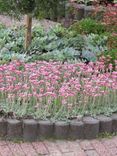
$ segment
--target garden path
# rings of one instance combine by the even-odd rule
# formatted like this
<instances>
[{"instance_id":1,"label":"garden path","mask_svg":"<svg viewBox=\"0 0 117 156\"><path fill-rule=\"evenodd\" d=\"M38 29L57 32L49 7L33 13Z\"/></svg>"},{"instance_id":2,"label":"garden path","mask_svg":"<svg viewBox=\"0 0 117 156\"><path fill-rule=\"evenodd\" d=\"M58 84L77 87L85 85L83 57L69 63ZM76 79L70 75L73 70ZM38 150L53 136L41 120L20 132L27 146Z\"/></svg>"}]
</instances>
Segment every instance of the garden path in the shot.
<instances>
[{"instance_id":1,"label":"garden path","mask_svg":"<svg viewBox=\"0 0 117 156\"><path fill-rule=\"evenodd\" d=\"M16 143L5 141L0 141L0 156L117 156L117 136L114 137L110 139L98 139L87 141L89 140L85 140L79 141L81 140L73 141L51 141L43 141L31 143Z\"/></svg>"}]
</instances>

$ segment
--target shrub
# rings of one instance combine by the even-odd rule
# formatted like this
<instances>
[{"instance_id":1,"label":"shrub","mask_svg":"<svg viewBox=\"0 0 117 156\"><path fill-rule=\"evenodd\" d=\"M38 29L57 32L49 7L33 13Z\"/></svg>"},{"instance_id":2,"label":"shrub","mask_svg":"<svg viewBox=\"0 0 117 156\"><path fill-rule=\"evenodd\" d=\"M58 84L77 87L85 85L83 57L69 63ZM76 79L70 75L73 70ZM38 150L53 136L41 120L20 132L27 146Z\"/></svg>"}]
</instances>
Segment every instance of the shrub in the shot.
<instances>
[{"instance_id":1,"label":"shrub","mask_svg":"<svg viewBox=\"0 0 117 156\"><path fill-rule=\"evenodd\" d=\"M98 22L95 20L89 18L85 18L87 19L84 19L80 21L73 24L70 28L70 30L75 32L77 34L91 34L89 33L97 34L101 34L105 32L105 26L99 22Z\"/></svg>"}]
</instances>

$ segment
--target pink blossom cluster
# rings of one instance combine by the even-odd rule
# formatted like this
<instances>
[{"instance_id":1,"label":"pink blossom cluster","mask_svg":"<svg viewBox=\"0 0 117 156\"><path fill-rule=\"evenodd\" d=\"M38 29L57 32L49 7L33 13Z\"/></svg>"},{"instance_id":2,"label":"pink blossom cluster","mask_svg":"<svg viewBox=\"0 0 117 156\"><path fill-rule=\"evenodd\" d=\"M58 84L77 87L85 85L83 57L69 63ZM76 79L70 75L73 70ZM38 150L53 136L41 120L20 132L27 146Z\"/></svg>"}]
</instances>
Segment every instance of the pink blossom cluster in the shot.
<instances>
[{"instance_id":1,"label":"pink blossom cluster","mask_svg":"<svg viewBox=\"0 0 117 156\"><path fill-rule=\"evenodd\" d=\"M112 26L114 26L116 30L117 24L117 5L111 6L111 5L107 7L105 13L104 12L103 22L108 26L114 27ZM116 32L116 31L115 30L115 32Z\"/></svg>"},{"instance_id":2,"label":"pink blossom cluster","mask_svg":"<svg viewBox=\"0 0 117 156\"><path fill-rule=\"evenodd\" d=\"M93 63L91 62L87 65L83 63L76 63L74 64L70 63L66 63L62 64L61 62L47 62L41 61L33 63L25 63L17 61L13 61L7 65L0 65L0 93L1 99L6 99L9 103L21 101L19 103L32 103L36 106L42 104L48 105L52 103L63 105L73 105L77 103L87 103L90 98L96 98L110 95L110 93L117 94L117 71L112 71L112 66L110 63L108 72L105 70L105 66L103 62L99 62ZM116 62L116 70L117 68L117 60Z\"/></svg>"}]
</instances>

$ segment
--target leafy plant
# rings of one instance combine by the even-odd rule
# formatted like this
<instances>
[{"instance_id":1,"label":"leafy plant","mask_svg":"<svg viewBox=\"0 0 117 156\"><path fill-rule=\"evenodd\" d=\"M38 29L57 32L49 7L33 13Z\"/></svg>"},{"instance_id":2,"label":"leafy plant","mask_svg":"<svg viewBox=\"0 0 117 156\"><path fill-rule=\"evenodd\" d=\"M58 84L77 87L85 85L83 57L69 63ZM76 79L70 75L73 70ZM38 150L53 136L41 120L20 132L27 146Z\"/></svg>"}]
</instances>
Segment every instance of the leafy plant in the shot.
<instances>
[{"instance_id":1,"label":"leafy plant","mask_svg":"<svg viewBox=\"0 0 117 156\"><path fill-rule=\"evenodd\" d=\"M92 33L97 34L101 34L105 32L105 25L104 25L99 22L98 22L95 20L89 18L85 18L87 19L84 19L73 24L69 29L72 31L74 31L74 33L84 34L88 34Z\"/></svg>"},{"instance_id":2,"label":"leafy plant","mask_svg":"<svg viewBox=\"0 0 117 156\"><path fill-rule=\"evenodd\" d=\"M0 30L5 28L5 27L1 22L0 25Z\"/></svg>"},{"instance_id":3,"label":"leafy plant","mask_svg":"<svg viewBox=\"0 0 117 156\"><path fill-rule=\"evenodd\" d=\"M107 45L110 50L115 49L117 48L117 33L112 33L108 35L108 40Z\"/></svg>"},{"instance_id":4,"label":"leafy plant","mask_svg":"<svg viewBox=\"0 0 117 156\"><path fill-rule=\"evenodd\" d=\"M38 55L33 55L30 60L30 61L41 60L50 61L48 60L58 61L62 61L62 62L70 60L76 60L74 59L80 55L81 54L77 52L79 51L74 50L76 49L66 47L66 48L61 50L57 50L57 49L50 52L44 53L46 54Z\"/></svg>"},{"instance_id":5,"label":"leafy plant","mask_svg":"<svg viewBox=\"0 0 117 156\"><path fill-rule=\"evenodd\" d=\"M115 68L117 61L116 63L117 57L117 49L113 49L109 51L106 51L100 55L100 60L103 60L106 66L106 69L107 67L108 69L110 64L113 66L111 67L110 68L114 69L112 70L117 70Z\"/></svg>"},{"instance_id":6,"label":"leafy plant","mask_svg":"<svg viewBox=\"0 0 117 156\"><path fill-rule=\"evenodd\" d=\"M85 36L85 45L82 50L82 54L83 58L85 58L89 61L93 61L93 62L97 61L97 56L101 54L101 53L106 51L107 50L107 46L106 46L108 38L107 36L100 36L95 34L92 34Z\"/></svg>"},{"instance_id":7,"label":"leafy plant","mask_svg":"<svg viewBox=\"0 0 117 156\"><path fill-rule=\"evenodd\" d=\"M24 39L23 34L25 30L24 27L18 27L2 29L0 31L0 50L1 60L10 60L10 56L15 54L15 52L18 57L18 54L24 54L33 61L41 58L42 59L47 60L51 59L58 60L66 60L77 59L82 58L89 61L96 61L97 59L97 55L106 50L107 50L107 37L103 35L94 34L80 35L82 34L73 35L72 31L69 31L60 25L58 25L54 27L48 31L45 31L40 25L36 25L32 30L33 34L32 35L32 42L30 46L27 50L24 49L22 45L23 45Z\"/></svg>"}]
</instances>

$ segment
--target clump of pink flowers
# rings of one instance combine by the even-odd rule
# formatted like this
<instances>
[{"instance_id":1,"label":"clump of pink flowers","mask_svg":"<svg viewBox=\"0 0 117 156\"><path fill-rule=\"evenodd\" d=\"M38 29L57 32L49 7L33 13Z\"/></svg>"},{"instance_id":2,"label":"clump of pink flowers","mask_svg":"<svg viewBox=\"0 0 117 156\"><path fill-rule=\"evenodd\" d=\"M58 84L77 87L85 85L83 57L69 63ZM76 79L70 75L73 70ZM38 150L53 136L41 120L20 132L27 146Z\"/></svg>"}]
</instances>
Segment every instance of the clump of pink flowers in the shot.
<instances>
[{"instance_id":1,"label":"clump of pink flowers","mask_svg":"<svg viewBox=\"0 0 117 156\"><path fill-rule=\"evenodd\" d=\"M79 63L71 64L67 62L63 64L60 62L47 62L41 61L33 63L25 63L17 61L13 61L7 65L0 65L0 107L6 111L12 111L17 114L21 116L22 115L31 115L38 118L43 117L52 117L59 118L61 115L67 118L80 115L79 114L95 113L100 113L107 108L107 110L115 110L117 102L117 97L116 99L117 91L117 71L112 71L112 66L110 63L108 71L105 68L104 62L99 62L93 63L91 62L87 65L83 63ZM115 69L117 69L117 60Z\"/></svg>"},{"instance_id":2,"label":"clump of pink flowers","mask_svg":"<svg viewBox=\"0 0 117 156\"><path fill-rule=\"evenodd\" d=\"M103 21L106 25L108 29L114 32L116 32L117 28L117 5L113 5L115 6L108 5L108 7L107 7L105 12L104 13Z\"/></svg>"}]
</instances>

